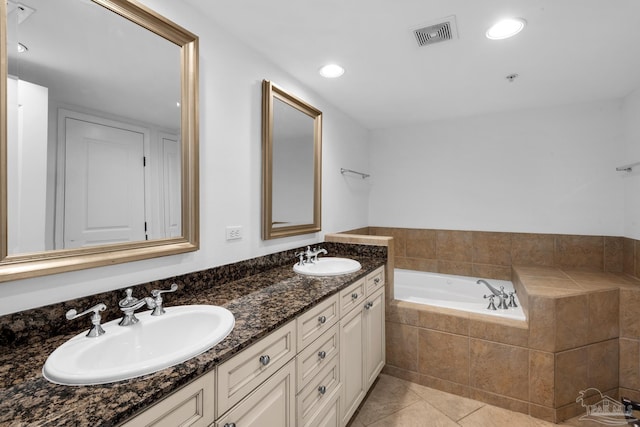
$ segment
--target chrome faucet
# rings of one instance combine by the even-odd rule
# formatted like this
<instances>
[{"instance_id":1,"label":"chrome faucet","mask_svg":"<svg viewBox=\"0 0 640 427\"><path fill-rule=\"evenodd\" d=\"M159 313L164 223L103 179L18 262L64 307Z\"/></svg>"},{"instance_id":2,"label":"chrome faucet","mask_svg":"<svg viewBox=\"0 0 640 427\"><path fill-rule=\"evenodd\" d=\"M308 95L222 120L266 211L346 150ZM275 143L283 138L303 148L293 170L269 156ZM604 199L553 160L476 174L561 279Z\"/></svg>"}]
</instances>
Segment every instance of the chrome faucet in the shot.
<instances>
[{"instance_id":1,"label":"chrome faucet","mask_svg":"<svg viewBox=\"0 0 640 427\"><path fill-rule=\"evenodd\" d=\"M304 252L299 252L294 255L299 259L298 265L302 266L303 264L313 263L317 262L317 258L319 254L328 254L327 250L323 248L315 248L311 249L309 245Z\"/></svg>"},{"instance_id":2,"label":"chrome faucet","mask_svg":"<svg viewBox=\"0 0 640 427\"><path fill-rule=\"evenodd\" d=\"M105 332L101 325L101 316L102 315L98 314L106 309L106 304L100 303L78 314L76 309L71 309L67 311L66 316L67 320L72 320L92 312L93 314L91 317L92 327L89 331L86 336L89 337L97 337L104 334Z\"/></svg>"},{"instance_id":3,"label":"chrome faucet","mask_svg":"<svg viewBox=\"0 0 640 427\"><path fill-rule=\"evenodd\" d=\"M151 314L153 316L158 316L164 314L165 312L163 305L163 301L162 294L174 292L178 289L178 285L174 282L168 290L161 290L155 289L151 291L151 293L155 305Z\"/></svg>"},{"instance_id":4,"label":"chrome faucet","mask_svg":"<svg viewBox=\"0 0 640 427\"><path fill-rule=\"evenodd\" d=\"M483 284L490 290L494 297L497 296L499 299L498 309L509 309L506 303L506 299L510 296L504 291L504 286L500 286L499 290L497 289L485 280L479 279L476 284ZM495 307L493 304L493 298L486 296L484 298L490 298L490 304L488 308L493 310Z\"/></svg>"},{"instance_id":5,"label":"chrome faucet","mask_svg":"<svg viewBox=\"0 0 640 427\"><path fill-rule=\"evenodd\" d=\"M132 289L128 287L125 291L125 298L119 301L119 306L124 315L119 324L121 326L129 326L139 322L139 319L135 315L135 311L146 305L150 309L156 308L156 304L153 298L149 297L145 297L144 299L139 299L132 296Z\"/></svg>"}]
</instances>

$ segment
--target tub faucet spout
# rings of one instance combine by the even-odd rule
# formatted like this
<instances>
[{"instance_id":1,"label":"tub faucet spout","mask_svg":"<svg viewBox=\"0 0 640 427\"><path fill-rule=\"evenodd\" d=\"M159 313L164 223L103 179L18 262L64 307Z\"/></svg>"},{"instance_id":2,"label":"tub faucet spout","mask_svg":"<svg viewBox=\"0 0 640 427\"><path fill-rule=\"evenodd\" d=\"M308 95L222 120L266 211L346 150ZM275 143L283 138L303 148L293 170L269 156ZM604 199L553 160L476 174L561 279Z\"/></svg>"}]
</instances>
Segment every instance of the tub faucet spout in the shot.
<instances>
[{"instance_id":1,"label":"tub faucet spout","mask_svg":"<svg viewBox=\"0 0 640 427\"><path fill-rule=\"evenodd\" d=\"M506 302L508 296L505 292L502 285L499 290L497 289L485 280L479 279L476 284L483 284L490 290L493 295L498 297L499 299L498 309L508 309Z\"/></svg>"}]
</instances>

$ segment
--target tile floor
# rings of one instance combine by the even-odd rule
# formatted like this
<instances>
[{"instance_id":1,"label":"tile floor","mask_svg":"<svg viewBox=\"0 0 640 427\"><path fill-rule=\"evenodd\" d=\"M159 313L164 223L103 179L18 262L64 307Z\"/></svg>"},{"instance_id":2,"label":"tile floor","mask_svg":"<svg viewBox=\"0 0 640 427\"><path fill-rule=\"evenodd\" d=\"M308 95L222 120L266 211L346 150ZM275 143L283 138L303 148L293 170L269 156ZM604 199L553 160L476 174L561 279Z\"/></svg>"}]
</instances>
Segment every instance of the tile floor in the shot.
<instances>
[{"instance_id":1,"label":"tile floor","mask_svg":"<svg viewBox=\"0 0 640 427\"><path fill-rule=\"evenodd\" d=\"M551 427L557 425L522 414L493 406L477 401L443 392L399 379L382 373L373 388L350 423L349 427L504 427ZM563 426L602 427L604 425L589 421L582 421L577 417L559 424Z\"/></svg>"}]
</instances>

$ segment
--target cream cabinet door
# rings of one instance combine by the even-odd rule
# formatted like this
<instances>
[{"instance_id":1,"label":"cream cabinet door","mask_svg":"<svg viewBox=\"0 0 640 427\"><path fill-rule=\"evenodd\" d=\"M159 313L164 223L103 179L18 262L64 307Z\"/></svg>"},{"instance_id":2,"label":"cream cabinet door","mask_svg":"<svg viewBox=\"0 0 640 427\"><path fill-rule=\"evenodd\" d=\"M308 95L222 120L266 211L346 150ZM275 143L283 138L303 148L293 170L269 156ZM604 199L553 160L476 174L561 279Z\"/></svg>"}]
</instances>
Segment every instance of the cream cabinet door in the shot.
<instances>
[{"instance_id":1,"label":"cream cabinet door","mask_svg":"<svg viewBox=\"0 0 640 427\"><path fill-rule=\"evenodd\" d=\"M359 404L364 397L366 393L364 377L364 366L363 362L364 354L363 340L365 336L365 327L363 303L358 308L353 310L341 319L340 347L341 379L343 389L342 396L342 424L345 425L357 409Z\"/></svg>"},{"instance_id":2,"label":"cream cabinet door","mask_svg":"<svg viewBox=\"0 0 640 427\"><path fill-rule=\"evenodd\" d=\"M215 427L265 427L269 426L280 427L295 427L295 361L292 360L223 416L215 423Z\"/></svg>"},{"instance_id":3,"label":"cream cabinet door","mask_svg":"<svg viewBox=\"0 0 640 427\"><path fill-rule=\"evenodd\" d=\"M364 343L364 357L366 389L369 389L382 369L385 363L385 323L384 308L385 298L384 289L380 289L379 291L368 297L365 306L364 317L366 336Z\"/></svg>"},{"instance_id":4,"label":"cream cabinet door","mask_svg":"<svg viewBox=\"0 0 640 427\"><path fill-rule=\"evenodd\" d=\"M190 383L122 425L119 427L205 427L210 426L214 418L215 371L211 371Z\"/></svg>"}]
</instances>

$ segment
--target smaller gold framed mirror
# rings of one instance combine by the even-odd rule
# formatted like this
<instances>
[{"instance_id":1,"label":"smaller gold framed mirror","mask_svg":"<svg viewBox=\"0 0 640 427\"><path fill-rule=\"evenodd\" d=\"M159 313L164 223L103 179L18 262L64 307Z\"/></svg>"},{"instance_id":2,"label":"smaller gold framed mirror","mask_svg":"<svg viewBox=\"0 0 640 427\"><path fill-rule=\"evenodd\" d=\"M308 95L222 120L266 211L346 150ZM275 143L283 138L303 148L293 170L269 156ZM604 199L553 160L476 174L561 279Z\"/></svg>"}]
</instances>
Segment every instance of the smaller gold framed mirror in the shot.
<instances>
[{"instance_id":1,"label":"smaller gold framed mirror","mask_svg":"<svg viewBox=\"0 0 640 427\"><path fill-rule=\"evenodd\" d=\"M321 166L322 144L322 112L267 80L263 80L262 135L263 157L262 236L264 240L317 232L321 230Z\"/></svg>"}]
</instances>

